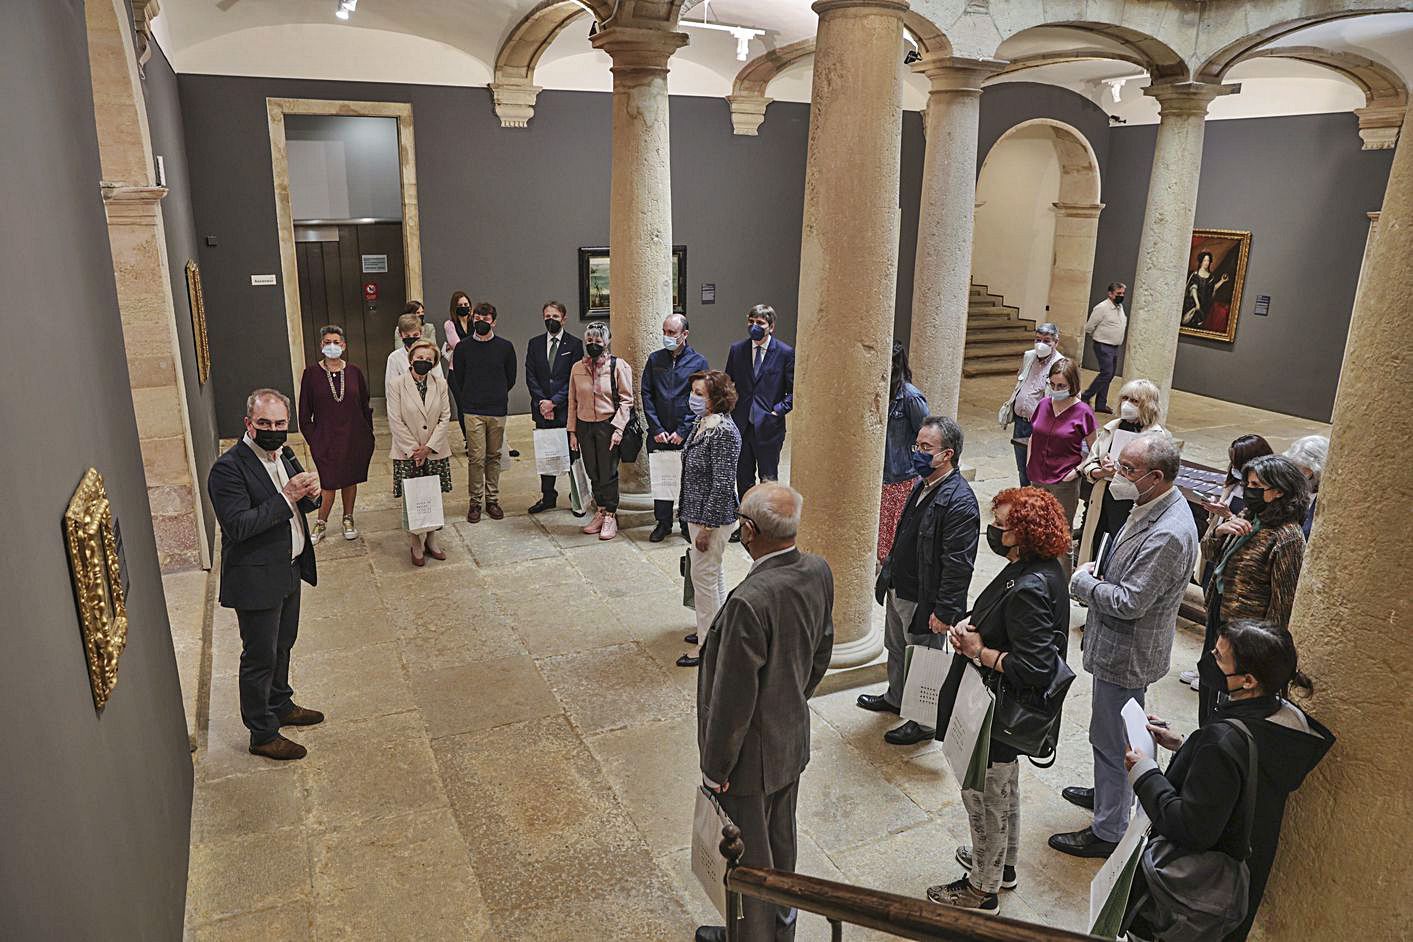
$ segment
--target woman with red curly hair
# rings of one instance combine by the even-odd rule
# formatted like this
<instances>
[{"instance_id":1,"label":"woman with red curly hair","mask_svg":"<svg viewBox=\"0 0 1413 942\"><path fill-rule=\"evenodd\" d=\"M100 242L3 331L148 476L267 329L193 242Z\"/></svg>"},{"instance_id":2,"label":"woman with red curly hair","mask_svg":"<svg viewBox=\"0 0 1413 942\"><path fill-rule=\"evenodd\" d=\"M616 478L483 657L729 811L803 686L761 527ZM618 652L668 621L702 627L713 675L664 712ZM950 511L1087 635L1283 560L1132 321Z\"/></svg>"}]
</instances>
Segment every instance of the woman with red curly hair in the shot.
<instances>
[{"instance_id":1,"label":"woman with red curly hair","mask_svg":"<svg viewBox=\"0 0 1413 942\"><path fill-rule=\"evenodd\" d=\"M992 500L993 521L985 533L991 550L1010 561L977 598L972 614L952 628L948 637L957 654L939 697L938 731L946 730L968 660L992 681L998 673L1012 690L1048 688L1067 652L1069 597L1060 558L1070 550L1070 528L1059 500L1037 487L1005 489ZM929 887L928 898L941 904L989 913L999 911L998 890L1015 888L1019 836L1018 751L992 738L984 790L961 789L972 833L972 846L957 848L956 859L968 873L950 884Z\"/></svg>"}]
</instances>

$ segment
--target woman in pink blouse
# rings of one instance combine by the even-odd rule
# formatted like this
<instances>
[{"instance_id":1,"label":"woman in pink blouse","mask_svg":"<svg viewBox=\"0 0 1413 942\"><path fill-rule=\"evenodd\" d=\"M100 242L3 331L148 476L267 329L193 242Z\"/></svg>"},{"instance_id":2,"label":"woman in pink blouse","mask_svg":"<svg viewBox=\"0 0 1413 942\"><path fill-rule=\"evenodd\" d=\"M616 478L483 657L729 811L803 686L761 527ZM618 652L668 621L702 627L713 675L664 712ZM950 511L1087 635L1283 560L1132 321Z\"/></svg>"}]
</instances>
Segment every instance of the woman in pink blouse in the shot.
<instances>
[{"instance_id":1,"label":"woman in pink blouse","mask_svg":"<svg viewBox=\"0 0 1413 942\"><path fill-rule=\"evenodd\" d=\"M1072 526L1079 499L1079 467L1083 459L1085 446L1093 443L1099 425L1089 405L1079 399L1080 375L1075 360L1067 358L1057 361L1049 368L1044 398L1037 407L1032 420L1033 427L1028 447L1026 473L1031 483L1053 494L1060 502L1068 526ZM1067 580L1071 566L1067 556L1064 560Z\"/></svg>"},{"instance_id":2,"label":"woman in pink blouse","mask_svg":"<svg viewBox=\"0 0 1413 942\"><path fill-rule=\"evenodd\" d=\"M630 365L609 353L610 331L607 322L596 321L589 324L584 333L585 357L572 366L568 394L567 430L571 449L578 449L591 482L596 514L583 529L584 533L597 533L600 540L612 540L617 533L616 511L619 503L618 470L619 448L633 402L633 380Z\"/></svg>"}]
</instances>

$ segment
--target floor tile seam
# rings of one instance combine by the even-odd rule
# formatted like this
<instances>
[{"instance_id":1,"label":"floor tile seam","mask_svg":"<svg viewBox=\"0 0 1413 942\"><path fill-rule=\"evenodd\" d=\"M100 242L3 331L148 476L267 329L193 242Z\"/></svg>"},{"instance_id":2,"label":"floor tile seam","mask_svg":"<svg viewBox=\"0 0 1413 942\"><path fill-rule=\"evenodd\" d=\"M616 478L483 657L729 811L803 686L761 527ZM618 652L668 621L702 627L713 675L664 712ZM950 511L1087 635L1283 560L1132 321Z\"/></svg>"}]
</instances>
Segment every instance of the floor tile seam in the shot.
<instances>
[{"instance_id":1,"label":"floor tile seam","mask_svg":"<svg viewBox=\"0 0 1413 942\"><path fill-rule=\"evenodd\" d=\"M401 806L385 811L375 811L365 816L340 818L324 824L319 823L316 815L312 814L301 827L308 840L340 835L361 828L383 823L395 818L423 814L445 810L450 812L454 810L449 797L445 791L444 782L438 774L438 784L441 788L440 801L434 797L432 801L412 806Z\"/></svg>"},{"instance_id":2,"label":"floor tile seam","mask_svg":"<svg viewBox=\"0 0 1413 942\"><path fill-rule=\"evenodd\" d=\"M187 929L207 929L219 926L224 923L230 923L248 916L253 916L277 910L294 903L309 903L310 914L312 923L313 899L294 897L276 901L272 903L230 913L223 913L219 916L206 919L193 919L189 918L184 921Z\"/></svg>"},{"instance_id":3,"label":"floor tile seam","mask_svg":"<svg viewBox=\"0 0 1413 942\"><path fill-rule=\"evenodd\" d=\"M815 830L807 827L804 823L797 823L797 827L811 838L817 846L833 859L833 853L845 854L868 847L920 827L924 827L937 822L933 815L923 811L923 819L878 833L866 839L844 844L828 847Z\"/></svg>"}]
</instances>

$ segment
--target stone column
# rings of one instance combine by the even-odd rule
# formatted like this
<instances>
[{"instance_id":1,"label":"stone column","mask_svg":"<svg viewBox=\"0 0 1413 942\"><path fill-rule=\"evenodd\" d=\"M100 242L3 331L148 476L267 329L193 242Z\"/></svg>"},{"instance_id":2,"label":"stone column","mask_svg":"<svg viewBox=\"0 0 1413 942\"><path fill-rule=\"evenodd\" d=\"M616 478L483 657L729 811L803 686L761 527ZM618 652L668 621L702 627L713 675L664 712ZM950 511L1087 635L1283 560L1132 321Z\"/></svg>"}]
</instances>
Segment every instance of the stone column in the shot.
<instances>
[{"instance_id":1,"label":"stone column","mask_svg":"<svg viewBox=\"0 0 1413 942\"><path fill-rule=\"evenodd\" d=\"M1182 293L1187 273L1200 172L1207 109L1214 97L1239 91L1240 85L1181 82L1149 86L1143 92L1157 99L1161 110L1130 310L1125 376L1152 380L1160 389L1165 414L1170 393L1179 331Z\"/></svg>"},{"instance_id":2,"label":"stone column","mask_svg":"<svg viewBox=\"0 0 1413 942\"><path fill-rule=\"evenodd\" d=\"M812 7L819 15L805 184L795 403L792 425L791 482L805 497L799 545L828 559L836 579L834 667L864 664L881 651L882 637L874 624L873 588L898 255L902 58L902 15L909 9L905 0L821 0Z\"/></svg>"},{"instance_id":3,"label":"stone column","mask_svg":"<svg viewBox=\"0 0 1413 942\"><path fill-rule=\"evenodd\" d=\"M1084 337L1083 328L1090 309L1090 295L1100 214L1106 204L1100 203L1072 203L1060 201L1052 203L1055 213L1055 229L1052 259L1052 273L1047 301L1049 308L1047 319L1057 325L1066 346L1081 356Z\"/></svg>"},{"instance_id":4,"label":"stone column","mask_svg":"<svg viewBox=\"0 0 1413 942\"><path fill-rule=\"evenodd\" d=\"M668 59L688 41L687 35L661 27L611 25L595 34L592 45L607 52L613 60L612 172L610 222L611 272L610 300L613 353L631 364L635 387L641 388L640 375L649 352L660 347L661 321L672 309L672 231L669 132ZM637 463L620 466L625 509L651 509L646 447Z\"/></svg>"},{"instance_id":5,"label":"stone column","mask_svg":"<svg viewBox=\"0 0 1413 942\"><path fill-rule=\"evenodd\" d=\"M909 356L915 382L927 397L932 414L957 416L968 316L977 167L979 101L982 81L1001 67L1004 62L933 55L921 59L911 67L930 79L931 86L925 118L926 142L917 240Z\"/></svg>"},{"instance_id":6,"label":"stone column","mask_svg":"<svg viewBox=\"0 0 1413 942\"><path fill-rule=\"evenodd\" d=\"M1282 833L1282 843L1258 918L1256 939L1318 938L1377 939L1405 938L1412 927L1407 901L1413 894L1413 872L1406 860L1413 829L1408 813L1408 780L1413 774L1413 759L1405 745L1413 735L1413 703L1407 683L1413 656L1413 596L1403 567L1413 530L1413 507L1404 497L1413 486L1407 443L1413 439L1413 414L1387 405L1399 399L1413 356L1399 338L1407 332L1407 286L1413 283L1413 150L1405 137L1397 145L1366 280L1350 325L1343 380L1335 402L1330 453L1319 495L1319 511L1305 559L1290 625L1303 667L1317 687L1308 710L1339 737L1334 749L1290 800ZM1371 517L1355 508L1378 508Z\"/></svg>"}]
</instances>

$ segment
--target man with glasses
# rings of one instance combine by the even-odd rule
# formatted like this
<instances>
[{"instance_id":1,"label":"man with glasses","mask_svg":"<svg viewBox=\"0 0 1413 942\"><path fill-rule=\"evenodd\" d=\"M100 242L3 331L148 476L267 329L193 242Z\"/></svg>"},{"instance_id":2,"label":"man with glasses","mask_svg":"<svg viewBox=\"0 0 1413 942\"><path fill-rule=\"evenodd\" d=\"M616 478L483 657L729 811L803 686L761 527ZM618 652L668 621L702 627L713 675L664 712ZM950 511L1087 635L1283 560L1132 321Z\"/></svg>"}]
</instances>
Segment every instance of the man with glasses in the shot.
<instances>
[{"instance_id":1,"label":"man with glasses","mask_svg":"<svg viewBox=\"0 0 1413 942\"><path fill-rule=\"evenodd\" d=\"M908 644L942 649L948 632L967 612L967 590L973 574L979 539L980 523L978 502L970 486L957 470L964 439L961 427L949 417L928 416L917 433L912 455L913 469L920 476L900 516L893 547L880 572L874 593L885 609L885 644L888 654L888 687L882 695L861 694L856 705L870 711L899 713L903 691L905 655ZM888 744L911 745L934 737L935 729L910 720L883 735Z\"/></svg>"},{"instance_id":2,"label":"man with glasses","mask_svg":"<svg viewBox=\"0 0 1413 942\"><path fill-rule=\"evenodd\" d=\"M1048 841L1052 848L1077 857L1108 857L1125 834L1133 797L1124 766L1127 738L1121 710L1129 698L1144 706L1147 686L1168 673L1178 610L1198 556L1198 535L1188 504L1175 486L1181 456L1175 443L1165 433L1151 432L1136 438L1122 450L1110 489L1116 499L1136 502L1126 523L1095 561L1079 567L1070 583L1071 596L1088 606L1082 666L1094 676L1089 735L1094 761L1094 788L1070 786L1061 790L1065 800L1094 812L1092 825L1075 832L1053 834Z\"/></svg>"}]
</instances>

